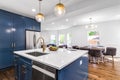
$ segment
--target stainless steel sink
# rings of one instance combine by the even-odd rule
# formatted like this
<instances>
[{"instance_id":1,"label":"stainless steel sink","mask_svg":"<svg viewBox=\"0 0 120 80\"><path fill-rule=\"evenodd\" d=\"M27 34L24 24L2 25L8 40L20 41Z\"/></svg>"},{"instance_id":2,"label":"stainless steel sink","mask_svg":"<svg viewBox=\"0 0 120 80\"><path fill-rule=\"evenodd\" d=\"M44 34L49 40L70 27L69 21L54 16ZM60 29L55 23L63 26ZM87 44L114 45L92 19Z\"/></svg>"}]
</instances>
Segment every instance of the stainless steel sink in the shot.
<instances>
[{"instance_id":1,"label":"stainless steel sink","mask_svg":"<svg viewBox=\"0 0 120 80\"><path fill-rule=\"evenodd\" d=\"M25 53L36 57L49 54L50 53L46 53L38 52L32 52L28 53Z\"/></svg>"}]
</instances>

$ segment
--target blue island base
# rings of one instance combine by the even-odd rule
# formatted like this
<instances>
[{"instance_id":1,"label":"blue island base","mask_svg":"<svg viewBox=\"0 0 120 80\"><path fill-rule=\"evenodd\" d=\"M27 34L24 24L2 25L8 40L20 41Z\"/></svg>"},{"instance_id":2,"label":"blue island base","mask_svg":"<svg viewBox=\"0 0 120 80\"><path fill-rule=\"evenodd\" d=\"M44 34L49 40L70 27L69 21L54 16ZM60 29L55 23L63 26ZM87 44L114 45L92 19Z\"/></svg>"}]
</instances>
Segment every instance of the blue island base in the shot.
<instances>
[{"instance_id":1,"label":"blue island base","mask_svg":"<svg viewBox=\"0 0 120 80\"><path fill-rule=\"evenodd\" d=\"M81 57L66 67L61 70L58 70L57 73L57 80L88 80L88 57Z\"/></svg>"}]
</instances>

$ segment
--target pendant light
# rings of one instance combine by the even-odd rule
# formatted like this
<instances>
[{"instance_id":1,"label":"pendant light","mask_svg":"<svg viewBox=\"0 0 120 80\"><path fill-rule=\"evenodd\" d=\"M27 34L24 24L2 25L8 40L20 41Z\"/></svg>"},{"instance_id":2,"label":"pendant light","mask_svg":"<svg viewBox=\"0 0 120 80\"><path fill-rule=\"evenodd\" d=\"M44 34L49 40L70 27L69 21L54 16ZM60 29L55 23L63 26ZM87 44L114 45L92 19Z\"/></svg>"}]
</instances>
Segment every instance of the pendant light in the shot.
<instances>
[{"instance_id":1,"label":"pendant light","mask_svg":"<svg viewBox=\"0 0 120 80\"><path fill-rule=\"evenodd\" d=\"M39 0L39 12L35 17L36 21L40 22L44 20L44 14L41 13L41 4L42 0Z\"/></svg>"},{"instance_id":2,"label":"pendant light","mask_svg":"<svg viewBox=\"0 0 120 80\"><path fill-rule=\"evenodd\" d=\"M89 18L90 22L90 24L85 27L88 29L96 29L97 27L97 25L94 25L92 22L92 18Z\"/></svg>"},{"instance_id":3,"label":"pendant light","mask_svg":"<svg viewBox=\"0 0 120 80\"><path fill-rule=\"evenodd\" d=\"M56 4L55 9L55 14L58 16L64 15L65 13L65 8L64 4L61 3L61 0L59 0L59 2L60 3Z\"/></svg>"}]
</instances>

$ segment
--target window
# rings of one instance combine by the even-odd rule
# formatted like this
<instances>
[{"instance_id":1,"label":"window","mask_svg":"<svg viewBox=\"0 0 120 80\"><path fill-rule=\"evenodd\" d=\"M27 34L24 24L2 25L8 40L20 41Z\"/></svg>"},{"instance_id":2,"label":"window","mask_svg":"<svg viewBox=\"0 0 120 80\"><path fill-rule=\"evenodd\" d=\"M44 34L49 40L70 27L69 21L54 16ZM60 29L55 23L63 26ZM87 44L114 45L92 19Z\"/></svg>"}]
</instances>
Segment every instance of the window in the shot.
<instances>
[{"instance_id":1,"label":"window","mask_svg":"<svg viewBox=\"0 0 120 80\"><path fill-rule=\"evenodd\" d=\"M71 46L71 34L69 33L67 33L67 45L70 46Z\"/></svg>"},{"instance_id":2,"label":"window","mask_svg":"<svg viewBox=\"0 0 120 80\"><path fill-rule=\"evenodd\" d=\"M51 45L52 44L56 44L56 36L55 35L51 35L50 40Z\"/></svg>"},{"instance_id":3,"label":"window","mask_svg":"<svg viewBox=\"0 0 120 80\"><path fill-rule=\"evenodd\" d=\"M99 32L95 31L89 31L88 34L88 41L89 45L94 46L98 46L99 45L99 41L100 37L99 36Z\"/></svg>"},{"instance_id":4,"label":"window","mask_svg":"<svg viewBox=\"0 0 120 80\"><path fill-rule=\"evenodd\" d=\"M64 45L65 41L65 35L64 34L60 34L59 37L59 45Z\"/></svg>"}]
</instances>

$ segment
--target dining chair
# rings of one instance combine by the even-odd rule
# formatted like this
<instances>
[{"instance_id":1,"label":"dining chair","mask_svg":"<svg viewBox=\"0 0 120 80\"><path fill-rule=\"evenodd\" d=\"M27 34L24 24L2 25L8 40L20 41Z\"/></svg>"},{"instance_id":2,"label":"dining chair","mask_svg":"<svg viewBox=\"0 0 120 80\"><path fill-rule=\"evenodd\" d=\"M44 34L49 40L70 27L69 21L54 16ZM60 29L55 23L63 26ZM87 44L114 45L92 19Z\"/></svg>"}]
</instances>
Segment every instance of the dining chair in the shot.
<instances>
[{"instance_id":1,"label":"dining chair","mask_svg":"<svg viewBox=\"0 0 120 80\"><path fill-rule=\"evenodd\" d=\"M112 60L114 61L114 57L116 54L117 49L113 47L107 47L106 50L107 51L102 54L105 56L112 56Z\"/></svg>"},{"instance_id":2,"label":"dining chair","mask_svg":"<svg viewBox=\"0 0 120 80\"><path fill-rule=\"evenodd\" d=\"M54 46L56 47L56 44L47 44L47 47Z\"/></svg>"},{"instance_id":3,"label":"dining chair","mask_svg":"<svg viewBox=\"0 0 120 80\"><path fill-rule=\"evenodd\" d=\"M57 47L62 48L67 48L69 46L65 45L60 45Z\"/></svg>"},{"instance_id":4,"label":"dining chair","mask_svg":"<svg viewBox=\"0 0 120 80\"><path fill-rule=\"evenodd\" d=\"M72 46L73 49L80 49L80 47L76 45Z\"/></svg>"},{"instance_id":5,"label":"dining chair","mask_svg":"<svg viewBox=\"0 0 120 80\"><path fill-rule=\"evenodd\" d=\"M101 51L96 49L91 49L93 50L89 50L89 55L91 59L90 58L90 62L98 63L99 65L99 62L102 62L100 61L104 62L103 59L103 57Z\"/></svg>"}]
</instances>

